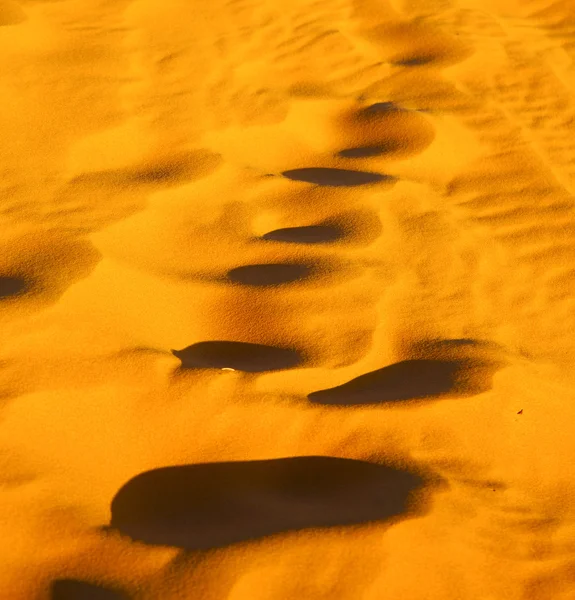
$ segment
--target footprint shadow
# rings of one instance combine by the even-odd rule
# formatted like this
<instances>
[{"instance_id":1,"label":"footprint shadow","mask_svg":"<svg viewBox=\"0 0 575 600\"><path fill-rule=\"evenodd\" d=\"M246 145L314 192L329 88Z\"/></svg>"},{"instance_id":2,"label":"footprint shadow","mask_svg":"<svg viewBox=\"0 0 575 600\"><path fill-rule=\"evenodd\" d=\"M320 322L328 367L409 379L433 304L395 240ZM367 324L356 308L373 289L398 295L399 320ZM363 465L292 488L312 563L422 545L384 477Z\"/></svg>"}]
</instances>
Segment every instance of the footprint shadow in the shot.
<instances>
[{"instance_id":1,"label":"footprint shadow","mask_svg":"<svg viewBox=\"0 0 575 600\"><path fill-rule=\"evenodd\" d=\"M271 263L269 264L257 264L241 266L230 270L227 274L228 280L234 283L252 286L272 286L295 282L307 278L314 272L311 266L299 263Z\"/></svg>"},{"instance_id":2,"label":"footprint shadow","mask_svg":"<svg viewBox=\"0 0 575 600\"><path fill-rule=\"evenodd\" d=\"M434 63L436 59L436 57L432 55L421 55L392 61L392 64L399 66L414 67L428 65Z\"/></svg>"},{"instance_id":3,"label":"footprint shadow","mask_svg":"<svg viewBox=\"0 0 575 600\"><path fill-rule=\"evenodd\" d=\"M365 108L361 109L358 116L368 116L379 115L383 113L398 112L406 111L407 110L396 103L392 101L386 101L384 102L376 102L371 104Z\"/></svg>"},{"instance_id":4,"label":"footprint shadow","mask_svg":"<svg viewBox=\"0 0 575 600\"><path fill-rule=\"evenodd\" d=\"M394 519L409 511L411 493L423 486L424 480L418 475L390 467L357 460L320 456L304 456L265 460L209 463L166 467L141 473L126 483L112 500L110 527L138 541L150 544L173 546L187 550L205 550L285 532L305 529L341 526Z\"/></svg>"},{"instance_id":5,"label":"footprint shadow","mask_svg":"<svg viewBox=\"0 0 575 600\"><path fill-rule=\"evenodd\" d=\"M311 402L319 404L348 406L403 402L415 400L466 397L483 393L491 389L493 375L504 363L496 358L482 355L483 345L477 344L472 340L443 340L421 345L420 352L435 355L434 357L421 357L404 360L365 374L336 387L316 391L307 395ZM459 351L460 357L452 356ZM479 355L473 357L473 350Z\"/></svg>"},{"instance_id":6,"label":"footprint shadow","mask_svg":"<svg viewBox=\"0 0 575 600\"><path fill-rule=\"evenodd\" d=\"M305 359L294 349L252 343L232 341L207 341L194 344L179 351L172 349L172 353L182 362L180 369L220 369L227 368L252 373L288 369L300 365Z\"/></svg>"},{"instance_id":7,"label":"footprint shadow","mask_svg":"<svg viewBox=\"0 0 575 600\"><path fill-rule=\"evenodd\" d=\"M310 226L292 227L277 229L264 234L260 239L272 241L301 244L318 244L334 242L343 238L346 234L340 228L330 225L308 225Z\"/></svg>"},{"instance_id":8,"label":"footprint shadow","mask_svg":"<svg viewBox=\"0 0 575 600\"><path fill-rule=\"evenodd\" d=\"M294 211L288 215L282 224L294 223L294 225L261 232L260 236L252 238L252 242L275 242L297 244L331 244L343 242L348 246L368 245L378 238L382 233L382 223L377 212L369 209L351 209L333 213L331 209L329 215L318 214L316 219L311 218L307 223L302 221L302 216L299 211ZM335 267L333 259L321 263L315 258L314 267L324 273Z\"/></svg>"},{"instance_id":9,"label":"footprint shadow","mask_svg":"<svg viewBox=\"0 0 575 600\"><path fill-rule=\"evenodd\" d=\"M292 180L315 184L320 186L339 187L349 187L358 186L387 181L394 181L396 178L392 176L373 172L349 170L345 169L320 167L309 167L289 170L282 172L282 176Z\"/></svg>"},{"instance_id":10,"label":"footprint shadow","mask_svg":"<svg viewBox=\"0 0 575 600\"><path fill-rule=\"evenodd\" d=\"M371 146L364 146L349 148L339 151L336 156L344 158L367 158L384 155L388 153L396 152L402 149L402 143L396 140L390 140Z\"/></svg>"},{"instance_id":11,"label":"footprint shadow","mask_svg":"<svg viewBox=\"0 0 575 600\"><path fill-rule=\"evenodd\" d=\"M456 362L419 359L404 361L390 365L381 369L367 373L336 387L310 393L307 398L312 402L320 404L351 405L374 404L424 398L444 394L453 390L455 386L457 372L463 367Z\"/></svg>"}]
</instances>

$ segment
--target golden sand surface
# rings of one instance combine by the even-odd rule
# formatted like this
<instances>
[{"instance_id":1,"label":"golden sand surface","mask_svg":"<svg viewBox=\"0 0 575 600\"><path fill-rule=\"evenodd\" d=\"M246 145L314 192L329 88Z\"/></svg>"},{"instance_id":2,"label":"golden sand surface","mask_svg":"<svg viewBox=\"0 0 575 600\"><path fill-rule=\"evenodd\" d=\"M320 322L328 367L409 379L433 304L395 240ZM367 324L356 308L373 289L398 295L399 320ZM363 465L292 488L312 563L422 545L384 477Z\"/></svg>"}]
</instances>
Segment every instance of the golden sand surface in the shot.
<instances>
[{"instance_id":1,"label":"golden sand surface","mask_svg":"<svg viewBox=\"0 0 575 600\"><path fill-rule=\"evenodd\" d=\"M564 0L0 0L0 600L575 600L575 4Z\"/></svg>"}]
</instances>

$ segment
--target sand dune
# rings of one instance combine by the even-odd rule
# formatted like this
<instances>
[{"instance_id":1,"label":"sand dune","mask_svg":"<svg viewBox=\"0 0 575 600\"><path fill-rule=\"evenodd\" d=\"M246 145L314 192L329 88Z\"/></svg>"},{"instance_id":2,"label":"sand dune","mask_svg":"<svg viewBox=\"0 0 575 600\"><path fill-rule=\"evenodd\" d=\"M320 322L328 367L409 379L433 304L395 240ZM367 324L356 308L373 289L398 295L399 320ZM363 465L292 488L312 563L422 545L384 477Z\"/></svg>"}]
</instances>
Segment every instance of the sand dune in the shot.
<instances>
[{"instance_id":1,"label":"sand dune","mask_svg":"<svg viewBox=\"0 0 575 600\"><path fill-rule=\"evenodd\" d=\"M575 375L575 274L574 9L567 0L301 0L281 4L267 0L215 0L205 3L176 0L0 0L0 326L0 600L452 600L572 600L575 596Z\"/></svg>"}]
</instances>

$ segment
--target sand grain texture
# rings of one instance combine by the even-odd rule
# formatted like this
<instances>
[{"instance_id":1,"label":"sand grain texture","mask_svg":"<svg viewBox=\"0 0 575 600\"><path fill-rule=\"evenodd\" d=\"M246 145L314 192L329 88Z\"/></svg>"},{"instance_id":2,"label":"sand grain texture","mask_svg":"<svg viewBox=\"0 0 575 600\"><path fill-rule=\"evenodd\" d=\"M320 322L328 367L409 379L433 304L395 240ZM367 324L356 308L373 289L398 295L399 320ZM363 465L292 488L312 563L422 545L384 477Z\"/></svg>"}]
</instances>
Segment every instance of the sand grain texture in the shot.
<instances>
[{"instance_id":1,"label":"sand grain texture","mask_svg":"<svg viewBox=\"0 0 575 600\"><path fill-rule=\"evenodd\" d=\"M575 216L575 7L567 0L214 0L0 0L0 527L0 600L573 600L575 596Z\"/></svg>"}]
</instances>

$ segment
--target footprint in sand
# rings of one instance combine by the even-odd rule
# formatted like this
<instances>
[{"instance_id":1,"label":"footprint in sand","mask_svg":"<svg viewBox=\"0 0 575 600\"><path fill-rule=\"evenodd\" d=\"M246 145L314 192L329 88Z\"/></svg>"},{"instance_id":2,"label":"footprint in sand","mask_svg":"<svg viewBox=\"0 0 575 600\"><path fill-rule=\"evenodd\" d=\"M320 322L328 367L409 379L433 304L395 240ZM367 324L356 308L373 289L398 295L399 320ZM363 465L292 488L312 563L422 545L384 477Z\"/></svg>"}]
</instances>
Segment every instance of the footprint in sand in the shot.
<instances>
[{"instance_id":1,"label":"footprint in sand","mask_svg":"<svg viewBox=\"0 0 575 600\"><path fill-rule=\"evenodd\" d=\"M465 365L455 361L427 360L423 359L402 361L360 376L342 385L329 389L316 391L308 395L309 400L315 403L324 404L353 405L372 404L435 397L455 391L457 387L457 379Z\"/></svg>"},{"instance_id":2,"label":"footprint in sand","mask_svg":"<svg viewBox=\"0 0 575 600\"><path fill-rule=\"evenodd\" d=\"M335 244L349 246L367 246L374 242L382 233L382 223L377 211L369 208L362 208L333 212L334 207L329 205L324 208L330 212L326 215L320 207L317 212L305 220L305 214L288 206L289 213L282 211L280 219L275 221L277 227L273 229L263 230L258 237L253 238L254 242L262 240L269 242L308 245ZM298 225L289 223L296 219Z\"/></svg>"},{"instance_id":3,"label":"footprint in sand","mask_svg":"<svg viewBox=\"0 0 575 600\"><path fill-rule=\"evenodd\" d=\"M227 277L231 282L252 286L273 286L281 284L290 283L303 279L311 275L314 270L312 266L298 263L274 263L270 264L256 264L243 266L232 269L228 272Z\"/></svg>"},{"instance_id":4,"label":"footprint in sand","mask_svg":"<svg viewBox=\"0 0 575 600\"><path fill-rule=\"evenodd\" d=\"M230 341L207 341L194 344L180 351L172 350L173 354L181 361L181 369L221 369L226 368L253 373L293 368L303 362L303 357L293 349L244 342Z\"/></svg>"},{"instance_id":5,"label":"footprint in sand","mask_svg":"<svg viewBox=\"0 0 575 600\"><path fill-rule=\"evenodd\" d=\"M366 159L380 156L388 160L405 159L420 153L428 147L435 138L434 128L425 116L416 111L406 109L394 102L386 101L372 104L357 110L349 111L342 115L338 121L341 143L347 146L337 152L335 156L346 159Z\"/></svg>"},{"instance_id":6,"label":"footprint in sand","mask_svg":"<svg viewBox=\"0 0 575 600\"><path fill-rule=\"evenodd\" d=\"M476 351L474 340L443 340L426 346L422 345L423 351L436 355L432 358L417 358L404 360L365 374L351 380L339 386L310 393L307 398L313 403L331 405L345 405L349 406L452 397L468 397L488 391L491 387L492 376L504 362L493 356L485 356L482 344L477 344L480 350Z\"/></svg>"},{"instance_id":7,"label":"footprint in sand","mask_svg":"<svg viewBox=\"0 0 575 600\"><path fill-rule=\"evenodd\" d=\"M70 579L61 579L53 582L51 586L51 591L50 600L128 600L129 596L121 592L101 587L97 585Z\"/></svg>"},{"instance_id":8,"label":"footprint in sand","mask_svg":"<svg viewBox=\"0 0 575 600\"><path fill-rule=\"evenodd\" d=\"M342 239L345 234L342 229L334 226L326 225L311 225L299 227L290 227L273 230L263 235L261 239L273 241L301 244L320 244L333 242Z\"/></svg>"},{"instance_id":9,"label":"footprint in sand","mask_svg":"<svg viewBox=\"0 0 575 600\"><path fill-rule=\"evenodd\" d=\"M289 179L310 183L322 186L338 187L341 186L357 186L386 181L392 181L396 179L393 176L370 172L358 171L335 168L313 167L288 170L281 173L283 176Z\"/></svg>"},{"instance_id":10,"label":"footprint in sand","mask_svg":"<svg viewBox=\"0 0 575 600\"><path fill-rule=\"evenodd\" d=\"M247 288L274 287L290 284L297 285L304 284L308 287L324 287L357 277L361 274L361 268L352 262L342 260L335 255L328 257L324 256L309 258L304 258L273 262L242 265L228 270L225 276L216 276L208 275L208 280L225 284L233 284L243 286Z\"/></svg>"},{"instance_id":11,"label":"footprint in sand","mask_svg":"<svg viewBox=\"0 0 575 600\"><path fill-rule=\"evenodd\" d=\"M390 140L383 143L375 145L352 148L345 149L338 152L337 156L344 158L368 158L392 153L402 149L402 144L399 142L394 140Z\"/></svg>"},{"instance_id":12,"label":"footprint in sand","mask_svg":"<svg viewBox=\"0 0 575 600\"><path fill-rule=\"evenodd\" d=\"M173 546L188 550L205 550L280 533L311 528L344 526L392 519L410 512L410 494L422 487L425 481L418 475L387 466L356 460L323 456L300 456L265 460L210 463L165 467L141 473L126 483L111 501L111 527L139 542Z\"/></svg>"}]
</instances>

